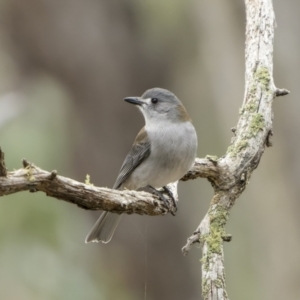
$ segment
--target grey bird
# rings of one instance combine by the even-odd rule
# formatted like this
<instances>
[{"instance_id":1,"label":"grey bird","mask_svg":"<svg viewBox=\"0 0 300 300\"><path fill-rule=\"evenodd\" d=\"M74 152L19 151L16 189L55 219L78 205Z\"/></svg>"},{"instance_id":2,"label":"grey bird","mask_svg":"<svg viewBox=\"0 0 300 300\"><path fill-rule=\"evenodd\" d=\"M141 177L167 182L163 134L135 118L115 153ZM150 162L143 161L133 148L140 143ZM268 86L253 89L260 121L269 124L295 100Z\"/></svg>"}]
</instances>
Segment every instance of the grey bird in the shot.
<instances>
[{"instance_id":1,"label":"grey bird","mask_svg":"<svg viewBox=\"0 0 300 300\"><path fill-rule=\"evenodd\" d=\"M136 190L147 187L156 188L165 187L167 184L175 182L190 170L195 160L197 149L197 137L195 129L185 108L177 97L170 91L160 88L148 89L141 97L128 97L123 100L137 106L144 116L145 122L145 126L141 129L136 138L130 151L126 157L113 188L116 189L123 189ZM120 220L122 215L107 212L103 212L87 236L85 242L99 242L108 243L111 239Z\"/></svg>"}]
</instances>

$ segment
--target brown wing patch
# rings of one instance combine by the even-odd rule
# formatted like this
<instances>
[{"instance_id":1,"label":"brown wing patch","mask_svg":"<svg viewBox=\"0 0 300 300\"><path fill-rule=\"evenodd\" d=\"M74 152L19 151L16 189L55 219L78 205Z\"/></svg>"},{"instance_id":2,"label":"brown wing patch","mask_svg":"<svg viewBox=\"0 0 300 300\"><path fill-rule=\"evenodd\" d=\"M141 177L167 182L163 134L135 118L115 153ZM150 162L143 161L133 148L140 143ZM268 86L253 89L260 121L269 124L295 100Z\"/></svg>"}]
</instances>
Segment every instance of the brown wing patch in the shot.
<instances>
[{"instance_id":1,"label":"brown wing patch","mask_svg":"<svg viewBox=\"0 0 300 300\"><path fill-rule=\"evenodd\" d=\"M126 157L120 170L119 174L115 183L113 187L115 189L119 189L122 184L130 175L136 167L146 159L150 154L150 149L151 147L147 132L146 131L143 127L137 136L133 145L130 151Z\"/></svg>"}]
</instances>

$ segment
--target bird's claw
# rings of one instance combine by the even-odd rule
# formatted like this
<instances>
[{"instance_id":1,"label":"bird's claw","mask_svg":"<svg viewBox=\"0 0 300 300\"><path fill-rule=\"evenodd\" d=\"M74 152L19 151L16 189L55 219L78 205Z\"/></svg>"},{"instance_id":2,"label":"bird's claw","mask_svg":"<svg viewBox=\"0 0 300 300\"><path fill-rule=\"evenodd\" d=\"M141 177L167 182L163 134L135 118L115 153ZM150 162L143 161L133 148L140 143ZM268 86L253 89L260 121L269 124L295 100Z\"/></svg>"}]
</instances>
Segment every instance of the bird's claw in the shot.
<instances>
[{"instance_id":1,"label":"bird's claw","mask_svg":"<svg viewBox=\"0 0 300 300\"><path fill-rule=\"evenodd\" d=\"M170 197L172 201L172 205L170 205L170 203L168 199L164 196L162 192L158 190L151 186L149 186L152 192L159 197L159 198L165 205L171 213L174 217L175 216L177 209L177 205L173 195L170 190L166 187L163 187L163 191Z\"/></svg>"}]
</instances>

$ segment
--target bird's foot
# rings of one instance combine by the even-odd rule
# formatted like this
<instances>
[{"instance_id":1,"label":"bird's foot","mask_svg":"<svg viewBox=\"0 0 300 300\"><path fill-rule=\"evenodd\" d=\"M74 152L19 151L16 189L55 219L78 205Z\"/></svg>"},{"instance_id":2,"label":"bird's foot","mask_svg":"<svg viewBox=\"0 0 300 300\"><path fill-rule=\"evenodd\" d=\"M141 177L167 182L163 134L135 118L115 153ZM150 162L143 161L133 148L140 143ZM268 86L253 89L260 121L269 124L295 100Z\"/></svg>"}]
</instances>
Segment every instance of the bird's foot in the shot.
<instances>
[{"instance_id":1,"label":"bird's foot","mask_svg":"<svg viewBox=\"0 0 300 300\"><path fill-rule=\"evenodd\" d=\"M168 188L169 187L165 186L163 188L164 190L168 195L171 199L172 200L173 208L171 211L172 215L175 216L175 214L177 211L177 204L173 194Z\"/></svg>"},{"instance_id":2,"label":"bird's foot","mask_svg":"<svg viewBox=\"0 0 300 300\"><path fill-rule=\"evenodd\" d=\"M160 199L165 205L169 210L174 217L177 210L177 207L176 202L173 195L170 190L166 187L163 187L163 191L165 191L167 195L171 198L172 202L172 205L170 205L169 200L164 196L162 192L149 185L150 190L154 193L153 194L157 195Z\"/></svg>"}]
</instances>

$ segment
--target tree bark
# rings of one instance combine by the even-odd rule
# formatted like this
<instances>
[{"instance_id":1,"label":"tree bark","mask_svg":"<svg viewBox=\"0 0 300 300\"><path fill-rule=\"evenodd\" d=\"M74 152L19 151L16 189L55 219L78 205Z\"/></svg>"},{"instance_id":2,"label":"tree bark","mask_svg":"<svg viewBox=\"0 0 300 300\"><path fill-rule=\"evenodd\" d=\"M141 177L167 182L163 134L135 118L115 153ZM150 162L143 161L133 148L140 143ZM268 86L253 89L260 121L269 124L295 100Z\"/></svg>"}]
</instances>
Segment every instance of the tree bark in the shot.
<instances>
[{"instance_id":1,"label":"tree bark","mask_svg":"<svg viewBox=\"0 0 300 300\"><path fill-rule=\"evenodd\" d=\"M223 241L230 241L231 237L225 233L225 227L232 207L245 188L250 179L252 172L257 168L266 146L271 146L272 126L273 115L272 108L273 99L277 96L285 95L289 92L284 89L277 89L274 84L273 77L273 46L275 17L271 0L245 0L247 21L246 30L246 46L245 53L246 61L245 84L245 92L239 120L234 132L234 136L225 155L216 161L219 176L211 181L214 191L214 195L206 215L183 249L183 253L187 255L191 245L198 242L202 243L202 291L204 300L224 300L229 299L226 290L224 260Z\"/></svg>"},{"instance_id":2,"label":"tree bark","mask_svg":"<svg viewBox=\"0 0 300 300\"><path fill-rule=\"evenodd\" d=\"M273 45L275 18L271 0L245 0L247 17L246 38L246 52L245 93L238 123L233 131L234 135L226 153L222 158L209 157L202 159L196 159L194 166L181 180L188 180L200 177L209 179L214 189L214 195L206 215L183 249L183 253L187 254L192 244L201 242L202 248L202 292L205 300L215 299L222 300L228 299L225 282L223 241L230 241L231 237L224 232L230 211L236 200L244 190L253 172L257 167L266 147L271 146L273 112L272 111L272 102L275 97L288 94L288 90L276 88L273 81ZM94 187L88 181L84 184L62 176L58 176L56 171L47 172L23 160L24 168L11 172L6 171L3 153L0 149L0 196L7 195L21 191L28 190L32 192L41 191L52 197L73 203L84 209L96 210L100 209L117 213L134 213L152 215L161 215L173 210L165 207L158 197L145 192L127 191L118 191L105 188Z\"/></svg>"},{"instance_id":3,"label":"tree bark","mask_svg":"<svg viewBox=\"0 0 300 300\"><path fill-rule=\"evenodd\" d=\"M72 179L57 175L56 171L49 172L41 169L33 164L23 160L23 164L24 168L10 172L6 172L4 161L4 154L0 147L0 196L8 195L22 191L38 192L39 191L46 193L46 195L75 204L83 209L94 210L103 210L118 213L125 213L130 214L135 213L143 215L162 215L175 210L170 200L170 207L165 207L157 195L153 195L147 192L141 192L125 190L123 191L100 187L95 187L91 183L88 175L85 183L79 182ZM182 179L184 181L200 177L209 178L214 178L217 174L215 163L209 159L199 159L197 158L193 167ZM177 183L174 183L169 186L174 196L176 201L178 201L177 190ZM168 198L168 194L164 193L164 196Z\"/></svg>"}]
</instances>

